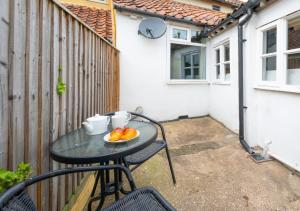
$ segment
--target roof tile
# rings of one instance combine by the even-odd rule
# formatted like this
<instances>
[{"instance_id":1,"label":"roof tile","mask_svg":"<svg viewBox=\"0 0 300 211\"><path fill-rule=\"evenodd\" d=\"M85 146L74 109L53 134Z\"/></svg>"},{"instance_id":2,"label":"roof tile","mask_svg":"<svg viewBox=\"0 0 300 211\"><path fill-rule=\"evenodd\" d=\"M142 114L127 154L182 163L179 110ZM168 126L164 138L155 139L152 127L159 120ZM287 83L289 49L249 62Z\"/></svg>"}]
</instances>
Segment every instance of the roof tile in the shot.
<instances>
[{"instance_id":1,"label":"roof tile","mask_svg":"<svg viewBox=\"0 0 300 211\"><path fill-rule=\"evenodd\" d=\"M210 26L215 26L225 18L226 18L227 14L222 12L212 10L192 5L179 2L172 0L114 0L115 4L121 7L143 11L146 11L150 13L162 15L179 19L187 20L191 19L194 24L200 24L198 25L206 24ZM228 1L239 1L237 0L225 0Z\"/></svg>"},{"instance_id":2,"label":"roof tile","mask_svg":"<svg viewBox=\"0 0 300 211\"><path fill-rule=\"evenodd\" d=\"M77 16L85 23L91 27L94 31L102 37L110 41L112 41L112 25L111 14L110 10L107 10L90 7L78 5L70 4L64 4L64 6Z\"/></svg>"}]
</instances>

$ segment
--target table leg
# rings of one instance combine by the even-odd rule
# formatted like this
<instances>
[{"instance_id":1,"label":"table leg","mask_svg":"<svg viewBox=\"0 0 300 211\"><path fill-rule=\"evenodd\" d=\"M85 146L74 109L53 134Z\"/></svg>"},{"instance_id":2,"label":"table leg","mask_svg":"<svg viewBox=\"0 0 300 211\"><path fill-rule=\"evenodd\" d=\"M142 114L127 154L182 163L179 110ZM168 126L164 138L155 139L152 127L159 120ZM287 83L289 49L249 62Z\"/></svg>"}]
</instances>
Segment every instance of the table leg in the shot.
<instances>
[{"instance_id":1,"label":"table leg","mask_svg":"<svg viewBox=\"0 0 300 211\"><path fill-rule=\"evenodd\" d=\"M119 179L121 184L122 184L120 191L122 194L126 194L125 195L130 193L130 191L125 190L123 186L122 172L121 171L120 178ZM126 168L130 168L129 167L126 162L125 159L121 158L119 161L119 162L122 166L122 162Z\"/></svg>"},{"instance_id":2,"label":"table leg","mask_svg":"<svg viewBox=\"0 0 300 211\"><path fill-rule=\"evenodd\" d=\"M99 175L98 180L99 180L100 177L100 196L94 197L89 201L88 206L88 211L91 211L92 205L93 202L99 200L100 198L99 206L98 204L97 210L100 210L102 207L106 196L105 187L105 177L104 170L100 170L98 173ZM101 161L100 165L104 165L103 161L102 163ZM96 180L96 184L98 184L98 181L97 182ZM93 190L94 192L94 188L93 186ZM92 193L93 195L93 192Z\"/></svg>"},{"instance_id":3,"label":"table leg","mask_svg":"<svg viewBox=\"0 0 300 211\"><path fill-rule=\"evenodd\" d=\"M96 174L95 182L92 190L91 197L93 197L94 196L96 191L97 185L99 181L100 176L100 172L98 171Z\"/></svg>"},{"instance_id":4,"label":"table leg","mask_svg":"<svg viewBox=\"0 0 300 211\"><path fill-rule=\"evenodd\" d=\"M106 171L106 183L109 183L110 181L110 176L109 171ZM108 161L104 163L106 164L104 165L109 165L109 161Z\"/></svg>"},{"instance_id":5,"label":"table leg","mask_svg":"<svg viewBox=\"0 0 300 211\"><path fill-rule=\"evenodd\" d=\"M121 170L115 169L114 172L114 181L115 195L115 199L116 201L119 200L119 171ZM116 160L115 159L114 164L119 164L118 160Z\"/></svg>"}]
</instances>

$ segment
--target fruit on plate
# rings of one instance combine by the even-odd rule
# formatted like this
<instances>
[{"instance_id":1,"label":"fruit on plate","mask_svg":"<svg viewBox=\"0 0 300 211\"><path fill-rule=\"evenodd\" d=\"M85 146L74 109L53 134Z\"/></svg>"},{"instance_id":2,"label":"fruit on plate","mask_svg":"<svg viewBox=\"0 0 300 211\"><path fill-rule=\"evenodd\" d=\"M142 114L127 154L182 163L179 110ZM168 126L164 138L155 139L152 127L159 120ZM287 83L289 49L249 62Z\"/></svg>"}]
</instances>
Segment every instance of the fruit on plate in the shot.
<instances>
[{"instance_id":1,"label":"fruit on plate","mask_svg":"<svg viewBox=\"0 0 300 211\"><path fill-rule=\"evenodd\" d=\"M123 129L121 128L117 128L115 129L110 133L109 140L113 142L115 141L124 140L130 140L136 136L137 134L137 130L133 128L127 128Z\"/></svg>"},{"instance_id":2,"label":"fruit on plate","mask_svg":"<svg viewBox=\"0 0 300 211\"><path fill-rule=\"evenodd\" d=\"M127 128L123 131L123 135L121 137L122 140L129 140L135 137L137 133L136 129L132 128Z\"/></svg>"},{"instance_id":3,"label":"fruit on plate","mask_svg":"<svg viewBox=\"0 0 300 211\"><path fill-rule=\"evenodd\" d=\"M123 130L115 130L111 132L110 135L109 140L112 141L116 141L120 140L120 139L123 134Z\"/></svg>"}]
</instances>

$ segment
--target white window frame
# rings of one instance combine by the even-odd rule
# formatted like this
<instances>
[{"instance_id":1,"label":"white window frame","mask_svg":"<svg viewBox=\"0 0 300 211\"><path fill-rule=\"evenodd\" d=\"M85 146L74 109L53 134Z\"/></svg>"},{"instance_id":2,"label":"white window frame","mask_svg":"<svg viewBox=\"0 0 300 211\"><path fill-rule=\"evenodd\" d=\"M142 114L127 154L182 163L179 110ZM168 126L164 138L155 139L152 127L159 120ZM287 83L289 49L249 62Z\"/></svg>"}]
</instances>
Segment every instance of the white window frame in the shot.
<instances>
[{"instance_id":1,"label":"white window frame","mask_svg":"<svg viewBox=\"0 0 300 211\"><path fill-rule=\"evenodd\" d=\"M280 38L279 32L280 26L279 21L275 21L275 22L270 23L260 28L259 27L258 36L258 42L260 47L258 48L259 50L258 54L259 58L258 67L259 71L257 75L257 79L259 84L263 85L272 86L276 85L278 80L281 78L279 71L280 66L279 61L280 61L279 57L280 47L278 43L278 41ZM276 80L272 81L269 81L263 80L263 59L265 58L274 57L272 56L276 56ZM264 32L265 32L274 28L276 28L276 52L270 53L263 53L264 47Z\"/></svg>"},{"instance_id":2,"label":"white window frame","mask_svg":"<svg viewBox=\"0 0 300 211\"><path fill-rule=\"evenodd\" d=\"M166 79L166 83L169 84L209 84L208 79L207 64L205 64L206 78L207 79L171 79L171 44L178 44L192 46L201 47L205 47L206 59L207 57L207 45L201 43L191 42L191 32L192 30L197 31L199 31L199 28L191 28L173 25L169 26L167 31L168 35L167 46L167 64ZM176 29L187 30L187 40L181 39L173 38L173 29ZM200 73L200 67L199 69L199 75Z\"/></svg>"},{"instance_id":3,"label":"white window frame","mask_svg":"<svg viewBox=\"0 0 300 211\"><path fill-rule=\"evenodd\" d=\"M221 57L222 51L221 53L222 49L220 46L214 49L214 58L215 62L214 69L215 70L214 73L214 77L215 81L219 82L222 81L222 66L221 68L222 64L222 58L221 60L222 55ZM218 65L220 68L220 74L218 79L217 77L217 69ZM217 51L219 51L219 57L220 61L217 63L216 59L217 57Z\"/></svg>"},{"instance_id":4,"label":"white window frame","mask_svg":"<svg viewBox=\"0 0 300 211\"><path fill-rule=\"evenodd\" d=\"M230 42L228 39L219 44L214 48L214 58L213 56L214 62L213 81L218 84L218 83L225 84L231 84L232 77L231 58L231 47ZM230 65L230 80L225 80L225 65L228 64ZM225 46L229 45L229 60L227 61L225 61ZM220 52L220 61L218 64L216 60L217 50L221 51ZM217 66L220 66L220 77L218 80L217 75Z\"/></svg>"},{"instance_id":5,"label":"white window frame","mask_svg":"<svg viewBox=\"0 0 300 211\"><path fill-rule=\"evenodd\" d=\"M275 21L258 28L258 44L257 42L258 48L258 60L257 64L258 64L257 70L258 68L256 79L257 77L257 82L254 88L268 90L286 92L300 93L300 85L293 85L287 84L287 75L288 71L287 62L287 57L289 54L300 53L300 48L296 49L288 50L288 20L300 16L300 11L292 14L281 18ZM277 27L277 37L276 42L277 40L276 63L276 81L263 81L262 78L263 68L262 64L263 52L263 32L269 29L274 28L272 27Z\"/></svg>"},{"instance_id":6,"label":"white window frame","mask_svg":"<svg viewBox=\"0 0 300 211\"><path fill-rule=\"evenodd\" d=\"M191 30L187 28L174 26L171 26L171 29L169 35L170 33L170 40L181 42L186 42L187 44L190 40L191 36ZM185 40L186 39L173 38L173 30L176 29L187 31L187 39Z\"/></svg>"},{"instance_id":7,"label":"white window frame","mask_svg":"<svg viewBox=\"0 0 300 211\"><path fill-rule=\"evenodd\" d=\"M283 40L286 40L283 43L283 81L285 85L286 86L292 88L296 88L300 89L300 85L295 85L287 84L287 80L288 68L287 61L288 55L293 54L300 53L300 48L289 50L288 49L288 21L293 18L298 17L300 18L300 12L296 12L298 13L295 13L286 17L284 21L282 23L282 27L284 30L283 36Z\"/></svg>"},{"instance_id":8,"label":"white window frame","mask_svg":"<svg viewBox=\"0 0 300 211\"><path fill-rule=\"evenodd\" d=\"M200 54L200 52L198 51L194 51L192 52L183 54L181 59L182 61L183 66L182 69L183 70L182 75L184 75L185 71L185 69L191 69L191 76L194 76L194 68L198 68L200 74L200 61L198 65L199 66L195 66L194 67L193 56L198 54L199 56ZM184 56L187 56L185 55L190 55L191 59L191 66L189 67L184 67ZM186 80L192 80L190 79L183 79Z\"/></svg>"}]
</instances>

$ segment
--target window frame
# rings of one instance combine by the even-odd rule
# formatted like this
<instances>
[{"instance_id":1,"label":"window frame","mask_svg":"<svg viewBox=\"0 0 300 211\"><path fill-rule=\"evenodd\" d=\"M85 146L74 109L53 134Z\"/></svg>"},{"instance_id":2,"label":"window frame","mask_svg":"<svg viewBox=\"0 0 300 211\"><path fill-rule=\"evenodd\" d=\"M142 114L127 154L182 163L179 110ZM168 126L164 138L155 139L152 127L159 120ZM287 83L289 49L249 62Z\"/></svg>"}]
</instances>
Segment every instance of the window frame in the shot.
<instances>
[{"instance_id":1,"label":"window frame","mask_svg":"<svg viewBox=\"0 0 300 211\"><path fill-rule=\"evenodd\" d=\"M200 61L198 65L199 66L194 66L194 61L193 56L198 54L200 57L200 52L198 51L192 51L194 52L186 53L181 55L182 66L182 70L183 70L181 74L182 74L182 77L185 76L185 71L186 69L190 69L191 71L191 76L194 77L194 68L198 68L200 71L199 67L200 69ZM189 67L185 67L184 62L184 58L186 55L190 55L191 60L190 58L191 66ZM184 80L199 80L197 79L181 79Z\"/></svg>"},{"instance_id":2,"label":"window frame","mask_svg":"<svg viewBox=\"0 0 300 211\"><path fill-rule=\"evenodd\" d=\"M287 87L292 87L299 88L300 90L300 84L298 85L288 84L287 80L288 70L288 55L290 55L300 53L300 48L299 48L288 50L288 21L294 18L299 17L300 19L300 12L297 12L293 14L286 17L285 18L282 24L283 26L282 28L284 29L283 38L284 38L283 45L283 81Z\"/></svg>"},{"instance_id":3,"label":"window frame","mask_svg":"<svg viewBox=\"0 0 300 211\"><path fill-rule=\"evenodd\" d=\"M212 10L217 11L221 11L221 6L217 5L212 5ZM217 10L217 8L218 8L218 9Z\"/></svg>"},{"instance_id":4,"label":"window frame","mask_svg":"<svg viewBox=\"0 0 300 211\"><path fill-rule=\"evenodd\" d=\"M280 66L279 61L279 57L280 47L278 43L279 38L280 40L279 29L280 29L279 25L279 21L274 21L276 22L269 23L262 27L260 27L258 33L259 33L259 37L258 42L260 47L259 48L259 63L258 61L259 69L259 74L256 76L258 77L257 79L259 82L259 84L264 84L270 86L274 85L279 78L280 78L279 71ZM271 81L263 80L263 63L264 59L273 57L275 56L276 58L276 79L273 81ZM269 30L274 29L272 28L276 28L276 51L271 53L264 53L264 33Z\"/></svg>"},{"instance_id":5,"label":"window frame","mask_svg":"<svg viewBox=\"0 0 300 211\"><path fill-rule=\"evenodd\" d=\"M296 17L300 17L300 10L290 15L285 16L274 21L257 28L258 36L258 62L258 68L256 79L256 83L254 88L259 89L288 92L300 93L300 85L287 84L287 76L288 72L287 59L290 54L300 53L300 48L288 50L288 21ZM275 25L277 28L277 36L276 43L277 47L276 54L276 81L263 81L262 78L263 68L262 64L263 48L263 32L274 27Z\"/></svg>"},{"instance_id":6,"label":"window frame","mask_svg":"<svg viewBox=\"0 0 300 211\"><path fill-rule=\"evenodd\" d=\"M232 79L231 78L232 74L231 67L231 48L230 41L231 40L227 39L215 46L213 50L214 50L214 73L213 82L216 83L227 84L231 84ZM230 67L230 79L228 80L226 80L225 65L229 65ZM225 59L225 46L229 46L229 59L227 62ZM216 58L216 53L219 49L220 55L220 59L219 63L217 63ZM220 68L220 78L217 78L217 69L218 65Z\"/></svg>"},{"instance_id":7,"label":"window frame","mask_svg":"<svg viewBox=\"0 0 300 211\"><path fill-rule=\"evenodd\" d=\"M167 73L166 79L166 83L169 84L209 84L208 82L207 61L205 61L205 72L206 78L204 79L171 79L171 45L174 44L178 44L190 46L203 47L205 48L205 55L207 58L207 45L202 43L191 42L191 32L194 31L199 31L199 28L191 27L185 27L174 25L170 25L172 26L168 26L168 30L167 31L168 35L167 46L167 68L166 75ZM173 29L176 29L187 30L187 40L181 39L173 38ZM199 75L200 73L200 62L199 64ZM201 54L201 52L197 51L197 52Z\"/></svg>"}]
</instances>

